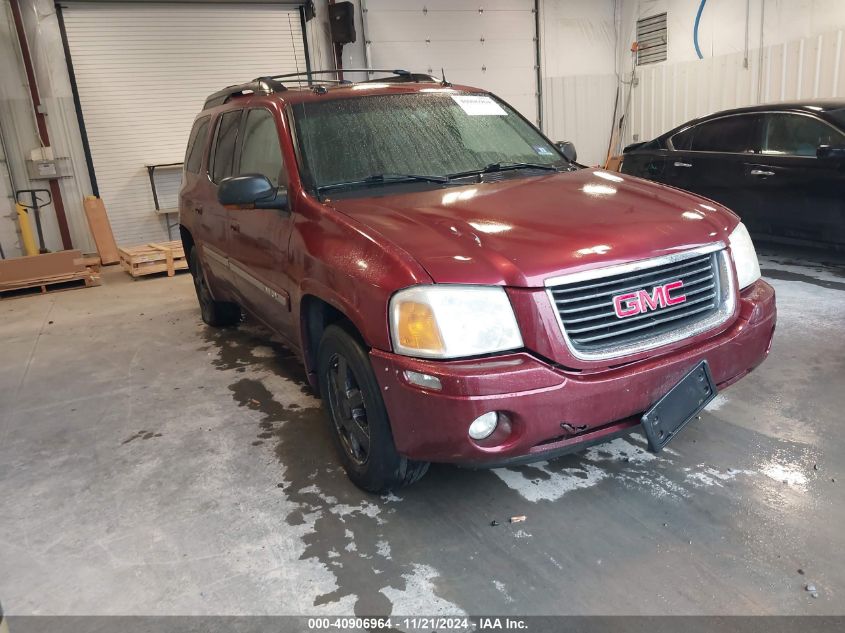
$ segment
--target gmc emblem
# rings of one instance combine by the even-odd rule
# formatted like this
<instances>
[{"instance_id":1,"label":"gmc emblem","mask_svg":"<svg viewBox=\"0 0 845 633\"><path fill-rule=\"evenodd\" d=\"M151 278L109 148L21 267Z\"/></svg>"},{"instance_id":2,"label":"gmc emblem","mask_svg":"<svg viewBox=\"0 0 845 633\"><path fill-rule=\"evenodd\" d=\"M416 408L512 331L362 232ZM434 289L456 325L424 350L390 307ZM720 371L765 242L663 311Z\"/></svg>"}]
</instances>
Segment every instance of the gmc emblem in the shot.
<instances>
[{"instance_id":1,"label":"gmc emblem","mask_svg":"<svg viewBox=\"0 0 845 633\"><path fill-rule=\"evenodd\" d=\"M650 293L644 290L617 295L613 297L613 302L616 316L621 319L649 311L680 304L686 301L686 295L671 296L672 292L683 287L683 280L677 280L661 286L655 286Z\"/></svg>"}]
</instances>

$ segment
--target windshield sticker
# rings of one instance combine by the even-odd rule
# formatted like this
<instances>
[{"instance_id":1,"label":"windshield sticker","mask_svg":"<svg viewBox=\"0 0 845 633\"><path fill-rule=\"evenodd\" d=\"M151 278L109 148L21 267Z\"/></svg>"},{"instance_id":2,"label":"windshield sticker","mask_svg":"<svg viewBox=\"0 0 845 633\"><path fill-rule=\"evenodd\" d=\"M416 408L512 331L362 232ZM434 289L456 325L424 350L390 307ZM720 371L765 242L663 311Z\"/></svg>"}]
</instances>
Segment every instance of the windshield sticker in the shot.
<instances>
[{"instance_id":1,"label":"windshield sticker","mask_svg":"<svg viewBox=\"0 0 845 633\"><path fill-rule=\"evenodd\" d=\"M506 111L494 100L491 97L483 95L451 95L451 98L463 109L465 113L471 116L507 116Z\"/></svg>"},{"instance_id":2,"label":"windshield sticker","mask_svg":"<svg viewBox=\"0 0 845 633\"><path fill-rule=\"evenodd\" d=\"M534 146L533 148L538 155L550 156L554 155L552 151L545 147L541 146Z\"/></svg>"}]
</instances>

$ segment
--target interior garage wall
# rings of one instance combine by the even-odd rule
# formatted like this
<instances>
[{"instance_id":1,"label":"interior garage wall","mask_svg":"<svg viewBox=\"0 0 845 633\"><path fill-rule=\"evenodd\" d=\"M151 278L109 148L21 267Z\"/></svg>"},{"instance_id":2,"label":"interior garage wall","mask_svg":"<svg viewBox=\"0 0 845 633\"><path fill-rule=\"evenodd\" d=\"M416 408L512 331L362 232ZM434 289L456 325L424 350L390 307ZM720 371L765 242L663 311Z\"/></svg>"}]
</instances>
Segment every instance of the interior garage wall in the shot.
<instances>
[{"instance_id":1,"label":"interior garage wall","mask_svg":"<svg viewBox=\"0 0 845 633\"><path fill-rule=\"evenodd\" d=\"M95 249L89 233L82 206L83 196L90 194L90 185L79 133L54 4L49 0L20 0L20 6L42 102L45 109L48 129L54 156L67 157L72 177L59 180L72 240L75 247L88 251ZM17 189L48 188L47 181L29 181L24 160L30 156L30 152L40 146L10 7L8 0L3 0L0 10L0 119L7 151L8 167ZM9 196L0 200L0 237L7 257L21 255L19 237L11 217L14 213L13 199ZM62 247L53 207L47 207L41 215L47 249L59 251Z\"/></svg>"},{"instance_id":2,"label":"interior garage wall","mask_svg":"<svg viewBox=\"0 0 845 633\"><path fill-rule=\"evenodd\" d=\"M74 247L93 252L95 246L90 236L82 205L83 197L91 194L92 190L82 145L56 12L53 0L19 0L40 94L45 107L48 130L55 155L69 157L71 177L59 180L62 192ZM32 149L40 147L8 0L0 0L0 118L9 155L8 164L17 188L45 187L45 181L31 181L27 179L24 161ZM307 23L306 30L312 60L324 60L323 64L332 64L327 17L327 0L315 0L317 18ZM14 212L13 202L7 186L0 188L0 239L7 257L21 255L19 237L11 217ZM52 207L42 214L47 248L54 250L62 249ZM0 164L0 177L5 178L4 170ZM278 2L290 5L296 2Z\"/></svg>"},{"instance_id":3,"label":"interior garage wall","mask_svg":"<svg viewBox=\"0 0 845 633\"><path fill-rule=\"evenodd\" d=\"M257 76L306 70L299 8L273 3L174 3L69 2L63 12L68 42L98 185L118 244L137 244L178 238L178 232L168 232L165 218L156 213L146 165L181 163L193 121L202 108L205 97L223 86L239 83ZM177 209L182 169L160 167L154 175L161 209Z\"/></svg>"},{"instance_id":4,"label":"interior garage wall","mask_svg":"<svg viewBox=\"0 0 845 633\"><path fill-rule=\"evenodd\" d=\"M650 139L688 120L720 110L769 102L845 96L845 2L836 0L708 0L701 15L698 38L703 59L698 58L693 43L695 16L700 4L699 0L641 0L637 2L623 2L619 46L619 63L624 69L624 80L630 80L631 58L628 48L635 37L636 19L664 12L668 13L667 61L637 68L638 80L631 95L631 106L624 138L625 143Z\"/></svg>"},{"instance_id":5,"label":"interior garage wall","mask_svg":"<svg viewBox=\"0 0 845 633\"><path fill-rule=\"evenodd\" d=\"M571 141L575 144L580 162L590 165L604 164L613 123L613 112L618 82L616 71L617 58L616 51L617 40L615 23L616 5L615 0L543 0L539 2L540 14L540 33L544 123L544 132L555 141Z\"/></svg>"}]
</instances>

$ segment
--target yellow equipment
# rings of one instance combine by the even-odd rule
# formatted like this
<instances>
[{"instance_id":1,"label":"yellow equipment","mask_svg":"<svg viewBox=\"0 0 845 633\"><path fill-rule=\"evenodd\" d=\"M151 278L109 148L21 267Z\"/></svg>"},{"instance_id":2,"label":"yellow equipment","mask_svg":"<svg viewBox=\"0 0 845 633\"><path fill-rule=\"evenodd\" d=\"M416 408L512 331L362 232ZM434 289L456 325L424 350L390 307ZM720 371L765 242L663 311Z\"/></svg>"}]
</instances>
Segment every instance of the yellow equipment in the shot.
<instances>
[{"instance_id":1,"label":"yellow equipment","mask_svg":"<svg viewBox=\"0 0 845 633\"><path fill-rule=\"evenodd\" d=\"M23 248L26 256L39 255L39 250L36 244L30 223L28 209L19 203L15 204Z\"/></svg>"}]
</instances>

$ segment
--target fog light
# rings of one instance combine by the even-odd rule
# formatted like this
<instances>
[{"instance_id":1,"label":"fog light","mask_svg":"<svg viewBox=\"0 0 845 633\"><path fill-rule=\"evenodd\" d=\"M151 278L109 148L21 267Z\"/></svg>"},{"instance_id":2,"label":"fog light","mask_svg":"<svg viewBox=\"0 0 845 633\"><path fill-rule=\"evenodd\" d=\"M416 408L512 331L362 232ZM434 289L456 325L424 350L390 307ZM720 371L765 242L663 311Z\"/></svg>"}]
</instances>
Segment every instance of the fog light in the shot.
<instances>
[{"instance_id":1,"label":"fog light","mask_svg":"<svg viewBox=\"0 0 845 633\"><path fill-rule=\"evenodd\" d=\"M442 386L441 381L437 377L427 374L408 370L403 371L405 379L410 383L422 387L434 390L442 390Z\"/></svg>"},{"instance_id":2,"label":"fog light","mask_svg":"<svg viewBox=\"0 0 845 633\"><path fill-rule=\"evenodd\" d=\"M481 440L490 436L495 430L498 424L498 412L490 412L482 415L475 419L471 424L468 432L470 437L476 440Z\"/></svg>"}]
</instances>

